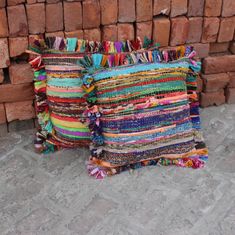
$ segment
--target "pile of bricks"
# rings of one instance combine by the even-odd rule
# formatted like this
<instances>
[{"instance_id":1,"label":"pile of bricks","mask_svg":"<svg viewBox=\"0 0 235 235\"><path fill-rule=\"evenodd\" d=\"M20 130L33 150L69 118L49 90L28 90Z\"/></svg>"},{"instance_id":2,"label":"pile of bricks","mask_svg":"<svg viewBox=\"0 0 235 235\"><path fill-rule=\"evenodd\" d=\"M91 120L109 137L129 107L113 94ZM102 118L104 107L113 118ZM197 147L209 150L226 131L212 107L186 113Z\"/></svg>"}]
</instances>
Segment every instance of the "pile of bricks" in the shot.
<instances>
[{"instance_id":1,"label":"pile of bricks","mask_svg":"<svg viewBox=\"0 0 235 235\"><path fill-rule=\"evenodd\" d=\"M235 0L82 0L69 0L65 1L55 0L0 0L0 126L11 131L12 121L30 119L35 117L33 106L32 72L27 62L27 56L24 52L34 37L39 34L46 36L77 37L92 40L116 40L133 39L139 35L142 39L146 36L160 43L161 47L172 47L180 45L192 45L196 48L198 55L202 60L203 66L201 77L198 81L201 98L201 105L205 107L214 104L218 105L226 102L235 104L235 45L234 41L235 15Z\"/></svg>"}]
</instances>

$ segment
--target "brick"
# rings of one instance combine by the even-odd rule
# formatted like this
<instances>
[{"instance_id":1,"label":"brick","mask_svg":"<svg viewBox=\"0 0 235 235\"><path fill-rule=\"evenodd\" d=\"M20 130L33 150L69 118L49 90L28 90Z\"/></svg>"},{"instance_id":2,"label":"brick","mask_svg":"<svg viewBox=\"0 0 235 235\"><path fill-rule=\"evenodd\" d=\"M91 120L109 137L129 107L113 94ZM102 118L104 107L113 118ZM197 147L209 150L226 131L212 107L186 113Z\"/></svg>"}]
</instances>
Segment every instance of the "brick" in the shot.
<instances>
[{"instance_id":1,"label":"brick","mask_svg":"<svg viewBox=\"0 0 235 235\"><path fill-rule=\"evenodd\" d=\"M84 37L83 30L75 30L77 31L65 32L65 37L68 38L74 38L83 39Z\"/></svg>"},{"instance_id":2,"label":"brick","mask_svg":"<svg viewBox=\"0 0 235 235\"><path fill-rule=\"evenodd\" d=\"M4 79L4 74L3 69L0 69L0 84L3 83Z\"/></svg>"},{"instance_id":3,"label":"brick","mask_svg":"<svg viewBox=\"0 0 235 235\"><path fill-rule=\"evenodd\" d=\"M193 43L195 44L191 44L189 45L193 46L196 52L198 57L200 58L204 58L208 56L209 54L209 50L210 46L209 43Z\"/></svg>"},{"instance_id":4,"label":"brick","mask_svg":"<svg viewBox=\"0 0 235 235\"><path fill-rule=\"evenodd\" d=\"M63 9L62 4L60 1L59 3L51 4L47 4L46 7L46 32L51 32L62 31L64 27L63 24Z\"/></svg>"},{"instance_id":5,"label":"brick","mask_svg":"<svg viewBox=\"0 0 235 235\"><path fill-rule=\"evenodd\" d=\"M82 7L80 2L64 2L64 20L65 30L68 31L72 31L80 29L82 29Z\"/></svg>"},{"instance_id":6,"label":"brick","mask_svg":"<svg viewBox=\"0 0 235 235\"><path fill-rule=\"evenodd\" d=\"M62 0L46 0L47 3L57 3L61 1Z\"/></svg>"},{"instance_id":7,"label":"brick","mask_svg":"<svg viewBox=\"0 0 235 235\"><path fill-rule=\"evenodd\" d=\"M83 28L85 29L96 28L100 26L100 17L101 19L100 10L100 5L98 0L87 0L83 2Z\"/></svg>"},{"instance_id":8,"label":"brick","mask_svg":"<svg viewBox=\"0 0 235 235\"><path fill-rule=\"evenodd\" d=\"M235 42L231 42L230 45L229 49L231 53L235 54Z\"/></svg>"},{"instance_id":9,"label":"brick","mask_svg":"<svg viewBox=\"0 0 235 235\"><path fill-rule=\"evenodd\" d=\"M205 74L212 74L228 72L235 72L235 55L223 55L225 56L220 56L208 57L204 59L203 64L203 70Z\"/></svg>"},{"instance_id":10,"label":"brick","mask_svg":"<svg viewBox=\"0 0 235 235\"><path fill-rule=\"evenodd\" d=\"M31 100L34 98L33 85L32 83L25 83L23 84L2 84L0 87L0 98L1 102L16 102L20 101Z\"/></svg>"},{"instance_id":11,"label":"brick","mask_svg":"<svg viewBox=\"0 0 235 235\"><path fill-rule=\"evenodd\" d=\"M108 26L104 26L102 30L102 40L105 41L117 41L118 39L118 29L117 25L106 25Z\"/></svg>"},{"instance_id":12,"label":"brick","mask_svg":"<svg viewBox=\"0 0 235 235\"><path fill-rule=\"evenodd\" d=\"M119 4L118 9L119 7L118 16L118 21L121 22L125 23L128 22L134 22L136 19L135 2L135 0L127 0L129 1L123 0L119 0Z\"/></svg>"},{"instance_id":13,"label":"brick","mask_svg":"<svg viewBox=\"0 0 235 235\"><path fill-rule=\"evenodd\" d=\"M30 5L26 5L27 14L29 29L29 33L32 34L44 33L45 31L46 20L45 9L45 4L43 3L38 3L36 4Z\"/></svg>"},{"instance_id":14,"label":"brick","mask_svg":"<svg viewBox=\"0 0 235 235\"><path fill-rule=\"evenodd\" d=\"M223 0L222 15L224 17L229 17L235 15L235 1L233 0Z\"/></svg>"},{"instance_id":15,"label":"brick","mask_svg":"<svg viewBox=\"0 0 235 235\"><path fill-rule=\"evenodd\" d=\"M153 7L153 13L154 17L156 15L169 15L170 11L171 4L170 0L154 0Z\"/></svg>"},{"instance_id":16,"label":"brick","mask_svg":"<svg viewBox=\"0 0 235 235\"><path fill-rule=\"evenodd\" d=\"M226 88L225 90L226 98L226 102L229 104L235 104L235 88Z\"/></svg>"},{"instance_id":17,"label":"brick","mask_svg":"<svg viewBox=\"0 0 235 235\"><path fill-rule=\"evenodd\" d=\"M25 0L7 0L7 5L9 6L13 6L23 3L25 3Z\"/></svg>"},{"instance_id":18,"label":"brick","mask_svg":"<svg viewBox=\"0 0 235 235\"><path fill-rule=\"evenodd\" d=\"M231 17L229 18L225 18L221 19L219 32L218 39L217 41L220 42L228 42L232 40L233 38L235 26L235 17Z\"/></svg>"},{"instance_id":19,"label":"brick","mask_svg":"<svg viewBox=\"0 0 235 235\"><path fill-rule=\"evenodd\" d=\"M34 4L38 2L35 0L27 0L27 4Z\"/></svg>"},{"instance_id":20,"label":"brick","mask_svg":"<svg viewBox=\"0 0 235 235\"><path fill-rule=\"evenodd\" d=\"M153 24L153 41L160 44L161 47L167 46L169 45L170 27L170 20L168 18L162 17L160 18L158 18L154 19Z\"/></svg>"},{"instance_id":21,"label":"brick","mask_svg":"<svg viewBox=\"0 0 235 235\"><path fill-rule=\"evenodd\" d=\"M118 1L116 0L108 0L110 1L104 0L100 0L101 12L101 24L104 25L108 25L117 23L118 11Z\"/></svg>"},{"instance_id":22,"label":"brick","mask_svg":"<svg viewBox=\"0 0 235 235\"><path fill-rule=\"evenodd\" d=\"M227 52L229 47L229 43L227 42L223 43L210 43L210 53L218 53Z\"/></svg>"},{"instance_id":23,"label":"brick","mask_svg":"<svg viewBox=\"0 0 235 235\"><path fill-rule=\"evenodd\" d=\"M174 17L171 21L171 37L170 44L171 46L175 46L180 44L184 44L186 41L188 36L189 28L189 22L187 18L183 16L175 18Z\"/></svg>"},{"instance_id":24,"label":"brick","mask_svg":"<svg viewBox=\"0 0 235 235\"><path fill-rule=\"evenodd\" d=\"M202 92L200 95L200 103L201 107L206 107L215 105L218 106L225 103L225 99L224 90L219 90L221 91L206 93Z\"/></svg>"},{"instance_id":25,"label":"brick","mask_svg":"<svg viewBox=\"0 0 235 235\"><path fill-rule=\"evenodd\" d=\"M19 37L17 38L9 38L9 47L10 57L15 57L20 55L24 53L25 53L25 52L28 48L28 37Z\"/></svg>"},{"instance_id":26,"label":"brick","mask_svg":"<svg viewBox=\"0 0 235 235\"><path fill-rule=\"evenodd\" d=\"M45 37L60 37L64 38L64 36L65 36L63 31L59 31L55 32L45 33Z\"/></svg>"},{"instance_id":27,"label":"brick","mask_svg":"<svg viewBox=\"0 0 235 235\"><path fill-rule=\"evenodd\" d=\"M187 0L171 0L171 14L170 12L171 17L173 17L183 15L187 13Z\"/></svg>"},{"instance_id":28,"label":"brick","mask_svg":"<svg viewBox=\"0 0 235 235\"><path fill-rule=\"evenodd\" d=\"M101 41L101 33L100 29L85 29L84 32L84 39L86 40L97 41Z\"/></svg>"},{"instance_id":29,"label":"brick","mask_svg":"<svg viewBox=\"0 0 235 235\"><path fill-rule=\"evenodd\" d=\"M6 0L0 0L0 8L4 8L6 5Z\"/></svg>"},{"instance_id":30,"label":"brick","mask_svg":"<svg viewBox=\"0 0 235 235\"><path fill-rule=\"evenodd\" d=\"M188 5L188 16L203 16L204 8L204 4L205 0L189 0Z\"/></svg>"},{"instance_id":31,"label":"brick","mask_svg":"<svg viewBox=\"0 0 235 235\"><path fill-rule=\"evenodd\" d=\"M210 42L216 42L217 37L219 28L219 24L220 22L219 18L213 17L209 18L204 18L203 29L202 37L202 41L203 43Z\"/></svg>"},{"instance_id":32,"label":"brick","mask_svg":"<svg viewBox=\"0 0 235 235\"><path fill-rule=\"evenodd\" d=\"M153 1L151 0L136 0L136 21L139 22L152 20L152 19L153 14L152 16L153 9L152 3Z\"/></svg>"},{"instance_id":33,"label":"brick","mask_svg":"<svg viewBox=\"0 0 235 235\"><path fill-rule=\"evenodd\" d=\"M31 66L27 63L12 63L9 68L9 73L10 79L12 84L19 84L31 82L33 81L33 72Z\"/></svg>"},{"instance_id":34,"label":"brick","mask_svg":"<svg viewBox=\"0 0 235 235\"><path fill-rule=\"evenodd\" d=\"M231 88L235 88L235 72L229 72L228 74L229 78L229 82L228 87Z\"/></svg>"},{"instance_id":35,"label":"brick","mask_svg":"<svg viewBox=\"0 0 235 235\"><path fill-rule=\"evenodd\" d=\"M10 64L9 54L8 47L8 42L6 38L0 38L0 59L1 57L0 62L0 68L5 68L9 66Z\"/></svg>"},{"instance_id":36,"label":"brick","mask_svg":"<svg viewBox=\"0 0 235 235\"><path fill-rule=\"evenodd\" d=\"M125 24L118 24L118 39L119 41L128 40L133 40L135 36L134 33L134 28L133 24L127 23Z\"/></svg>"},{"instance_id":37,"label":"brick","mask_svg":"<svg viewBox=\"0 0 235 235\"><path fill-rule=\"evenodd\" d=\"M202 92L203 88L203 81L200 76L197 76L196 83L197 81L197 91L196 89L197 93L198 93Z\"/></svg>"},{"instance_id":38,"label":"brick","mask_svg":"<svg viewBox=\"0 0 235 235\"><path fill-rule=\"evenodd\" d=\"M7 8L8 17L9 31L10 37L25 36L29 35L28 34L28 25L24 5L19 5L17 6L12 6Z\"/></svg>"},{"instance_id":39,"label":"brick","mask_svg":"<svg viewBox=\"0 0 235 235\"><path fill-rule=\"evenodd\" d=\"M189 43L193 43L202 41L201 40L202 30L203 18L201 17L191 17L193 18L189 18L189 30L188 37L186 42Z\"/></svg>"},{"instance_id":40,"label":"brick","mask_svg":"<svg viewBox=\"0 0 235 235\"><path fill-rule=\"evenodd\" d=\"M222 2L222 0L205 0L205 4L204 15L210 17L216 16L220 16L221 12Z\"/></svg>"},{"instance_id":41,"label":"brick","mask_svg":"<svg viewBox=\"0 0 235 235\"><path fill-rule=\"evenodd\" d=\"M152 21L145 21L147 22L142 22L136 23L136 39L139 36L143 43L145 37L148 37L150 40L152 37Z\"/></svg>"},{"instance_id":42,"label":"brick","mask_svg":"<svg viewBox=\"0 0 235 235\"><path fill-rule=\"evenodd\" d=\"M0 103L0 124L6 123L6 115L5 111L4 104Z\"/></svg>"},{"instance_id":43,"label":"brick","mask_svg":"<svg viewBox=\"0 0 235 235\"><path fill-rule=\"evenodd\" d=\"M33 106L33 102L32 100L30 101L25 101L17 102L5 103L6 115L8 123L9 122L16 120L26 120L31 119L35 117L35 111Z\"/></svg>"},{"instance_id":44,"label":"brick","mask_svg":"<svg viewBox=\"0 0 235 235\"><path fill-rule=\"evenodd\" d=\"M8 29L8 25L6 13L6 11L3 7L3 9L0 9L0 37L7 37L9 34Z\"/></svg>"}]
</instances>

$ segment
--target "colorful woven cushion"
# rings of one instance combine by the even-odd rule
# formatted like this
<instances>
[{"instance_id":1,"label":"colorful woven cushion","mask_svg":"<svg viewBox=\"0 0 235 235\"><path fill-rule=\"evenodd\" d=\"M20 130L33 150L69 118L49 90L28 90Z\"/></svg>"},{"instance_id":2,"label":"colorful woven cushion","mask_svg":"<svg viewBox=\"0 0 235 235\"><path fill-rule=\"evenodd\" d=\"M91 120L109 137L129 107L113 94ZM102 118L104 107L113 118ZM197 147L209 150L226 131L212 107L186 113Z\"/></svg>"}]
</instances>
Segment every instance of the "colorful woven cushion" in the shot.
<instances>
[{"instance_id":1,"label":"colorful woven cushion","mask_svg":"<svg viewBox=\"0 0 235 235\"><path fill-rule=\"evenodd\" d=\"M168 165L173 164L179 166L186 166L196 168L203 166L204 162L207 158L207 150L200 140L200 144L195 141L195 133L190 114L190 106L187 93L186 80L190 71L190 62L185 59L183 60L165 64L163 63L139 64L135 65L118 67L87 75L83 78L84 87L88 94L87 100L91 105L87 112L89 119L89 125L92 135L91 157L88 166L89 173L98 178L108 175L112 175L131 168L136 168L148 165Z\"/></svg>"}]
</instances>

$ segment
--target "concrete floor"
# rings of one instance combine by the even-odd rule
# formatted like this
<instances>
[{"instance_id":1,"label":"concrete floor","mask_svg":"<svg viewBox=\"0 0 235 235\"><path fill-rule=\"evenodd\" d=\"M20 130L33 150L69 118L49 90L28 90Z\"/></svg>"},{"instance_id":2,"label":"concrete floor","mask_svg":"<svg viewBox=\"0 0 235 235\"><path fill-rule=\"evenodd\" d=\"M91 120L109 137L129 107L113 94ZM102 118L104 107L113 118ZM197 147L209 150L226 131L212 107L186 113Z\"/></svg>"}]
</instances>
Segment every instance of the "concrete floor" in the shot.
<instances>
[{"instance_id":1,"label":"concrete floor","mask_svg":"<svg viewBox=\"0 0 235 235\"><path fill-rule=\"evenodd\" d=\"M68 235L72 234L85 235L177 235L231 235L235 234L235 105L214 107L201 110L202 124L206 141L210 150L209 161L206 168L198 170L186 169L171 167L149 167L137 170L132 173L126 172L119 175L101 180L96 180L86 175L85 162L89 153L86 149L74 150L64 150L51 155L41 156L34 153L32 142L34 130L14 133L0 139L0 235Z\"/></svg>"}]
</instances>

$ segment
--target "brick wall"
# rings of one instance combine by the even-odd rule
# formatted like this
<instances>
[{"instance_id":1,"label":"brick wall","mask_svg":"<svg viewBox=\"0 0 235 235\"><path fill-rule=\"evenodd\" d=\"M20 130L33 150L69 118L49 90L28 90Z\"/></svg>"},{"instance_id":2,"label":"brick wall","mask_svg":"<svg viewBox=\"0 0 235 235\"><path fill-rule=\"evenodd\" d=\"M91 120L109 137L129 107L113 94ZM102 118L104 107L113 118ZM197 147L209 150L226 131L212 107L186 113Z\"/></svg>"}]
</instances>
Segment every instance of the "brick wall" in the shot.
<instances>
[{"instance_id":1,"label":"brick wall","mask_svg":"<svg viewBox=\"0 0 235 235\"><path fill-rule=\"evenodd\" d=\"M143 40L144 36L151 37L163 47L170 47L185 44L190 44L194 45L203 63L203 71L198 83L201 94L201 106L219 105L226 102L235 104L235 37L234 33L235 21L235 0L91 0L77 1L69 0L65 1L55 0L0 0L0 130L14 130L22 124L11 124L19 120L27 120L35 117L33 106L32 72L27 62L27 56L24 52L33 37L38 34L72 37L77 37L92 40L113 40L134 39L138 34Z\"/></svg>"}]
</instances>

